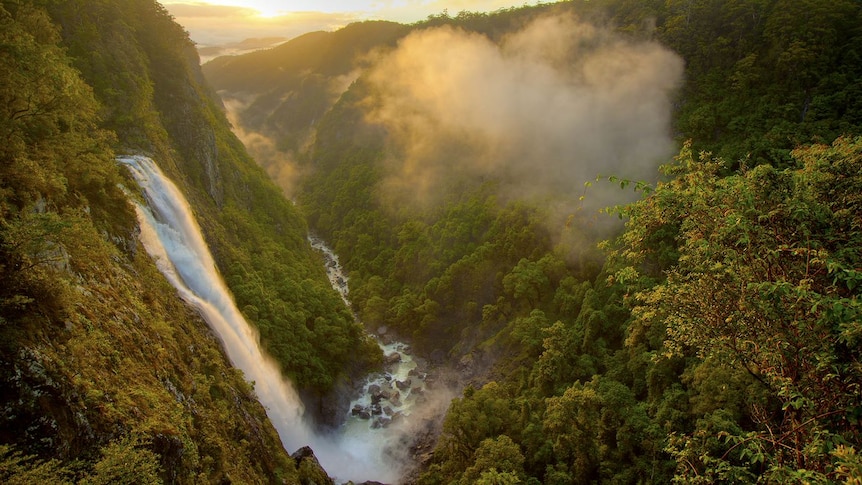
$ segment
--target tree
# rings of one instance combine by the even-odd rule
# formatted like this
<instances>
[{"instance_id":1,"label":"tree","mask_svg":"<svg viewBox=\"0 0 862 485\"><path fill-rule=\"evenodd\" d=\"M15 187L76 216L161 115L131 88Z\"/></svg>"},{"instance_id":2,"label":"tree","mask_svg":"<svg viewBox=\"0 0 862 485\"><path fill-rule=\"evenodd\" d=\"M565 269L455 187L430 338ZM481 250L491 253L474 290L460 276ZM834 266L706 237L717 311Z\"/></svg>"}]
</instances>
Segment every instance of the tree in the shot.
<instances>
[{"instance_id":1,"label":"tree","mask_svg":"<svg viewBox=\"0 0 862 485\"><path fill-rule=\"evenodd\" d=\"M561 397L548 398L544 426L548 441L552 441L555 457L558 463L564 464L573 481L579 483L587 483L599 479L600 446L598 441L601 410L603 404L601 398L590 382L586 386L577 381Z\"/></svg>"},{"instance_id":2,"label":"tree","mask_svg":"<svg viewBox=\"0 0 862 485\"><path fill-rule=\"evenodd\" d=\"M739 458L753 471L781 479L810 472L830 475L835 470L830 456L818 450L830 450L838 442L858 442L860 435L856 417L862 413L862 377L859 373L860 301L862 230L860 217L862 182L862 139L838 139L832 147L818 146L793 152L803 168L779 170L765 165L727 177L718 176L724 162L703 154L696 160L687 146L668 171L678 175L673 181L659 185L653 195L625 209L630 218L618 252L630 265L617 276L636 274L649 249L642 244L651 232L667 224L678 224L679 263L667 270L665 281L633 294L637 303L633 311L637 326L666 328L664 351L666 355L693 355L746 371L774 401L748 408L746 417L754 423L750 429L727 435L730 443L717 462L703 463L708 468L719 466L731 450L742 447L749 451ZM680 471L693 470L681 464Z\"/></svg>"},{"instance_id":3,"label":"tree","mask_svg":"<svg viewBox=\"0 0 862 485\"><path fill-rule=\"evenodd\" d=\"M476 483L519 483L524 477L524 458L518 445L505 435L500 436L483 440L474 454L473 464L467 468L461 478L460 482L466 485Z\"/></svg>"}]
</instances>

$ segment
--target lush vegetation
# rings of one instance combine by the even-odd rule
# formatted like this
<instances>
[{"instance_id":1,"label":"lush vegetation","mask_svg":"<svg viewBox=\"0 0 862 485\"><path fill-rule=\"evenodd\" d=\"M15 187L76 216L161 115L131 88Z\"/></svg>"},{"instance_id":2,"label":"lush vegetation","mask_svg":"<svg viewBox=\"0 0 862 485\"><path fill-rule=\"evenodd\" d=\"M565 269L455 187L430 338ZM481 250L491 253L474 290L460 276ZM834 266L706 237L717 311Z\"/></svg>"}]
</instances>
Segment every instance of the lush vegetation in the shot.
<instances>
[{"instance_id":1,"label":"lush vegetation","mask_svg":"<svg viewBox=\"0 0 862 485\"><path fill-rule=\"evenodd\" d=\"M634 185L646 191L640 201L613 210L627 223L618 236L595 248L591 216L576 212L558 235L548 231L543 207L502 196L493 177L478 180L453 177L433 206L389 205L381 186L388 158L399 156L387 141L387 131L367 122L363 112L373 92L361 76L316 123L314 144L301 159L307 172L298 198L311 226L332 242L351 274L351 299L368 326L386 325L411 339L424 354L445 357L475 382L450 407L435 454L420 483L717 483L856 483L862 476L860 428L859 282L862 133L862 10L858 2L757 0L651 1L593 0L503 10L494 14L443 13L411 27L415 30L450 24L499 41L536 15L564 11L610 26L634 39L656 39L684 57L687 79L677 99L674 125L682 151L664 167L663 183Z\"/></svg>"},{"instance_id":2,"label":"lush vegetation","mask_svg":"<svg viewBox=\"0 0 862 485\"><path fill-rule=\"evenodd\" d=\"M139 244L135 214L120 186L135 187L114 160L117 153L142 152L153 156L181 187L192 203L221 269L243 311L260 329L269 349L289 375L312 394L321 394L379 360L379 350L364 335L327 281L321 259L306 243L306 223L233 136L217 102L203 82L192 42L159 4L149 0L119 1L0 1L0 294L0 380L3 411L0 415L0 481L7 483L192 483L233 481L240 483L293 483L320 470L297 470L254 396L253 386L230 367L215 338L198 315L178 298Z\"/></svg>"},{"instance_id":3,"label":"lush vegetation","mask_svg":"<svg viewBox=\"0 0 862 485\"><path fill-rule=\"evenodd\" d=\"M192 42L161 6L149 0L126 2L62 2L48 7L61 26L71 55L104 107L104 125L119 134L121 149L149 152L178 184L193 205L218 264L242 311L259 328L264 346L301 388L313 389L315 393L325 393L351 372L360 373L380 357L372 343L368 342L325 277L320 257L311 250L306 240L307 229L301 217L232 135L219 105L202 78ZM364 351L356 353L347 351L358 347Z\"/></svg>"}]
</instances>

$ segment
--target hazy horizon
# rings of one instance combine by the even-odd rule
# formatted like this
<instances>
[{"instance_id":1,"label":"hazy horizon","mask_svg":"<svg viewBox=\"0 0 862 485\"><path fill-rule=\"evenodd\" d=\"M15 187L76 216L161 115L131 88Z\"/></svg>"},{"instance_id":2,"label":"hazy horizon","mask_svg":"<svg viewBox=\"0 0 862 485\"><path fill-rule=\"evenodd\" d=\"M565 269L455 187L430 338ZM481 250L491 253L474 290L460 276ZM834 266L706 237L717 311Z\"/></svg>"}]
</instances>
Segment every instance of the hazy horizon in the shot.
<instances>
[{"instance_id":1,"label":"hazy horizon","mask_svg":"<svg viewBox=\"0 0 862 485\"><path fill-rule=\"evenodd\" d=\"M206 1L180 0L161 0L163 5L179 24L189 32L191 38L200 48L213 47L236 46L249 39L269 39L274 44L313 31L329 31L336 30L350 23L365 20L387 20L404 23L412 23L445 12L456 16L460 11L489 12L504 8L533 4L554 2L506 0L338 0L323 2L311 0L296 0L277 2L262 0L212 0Z\"/></svg>"}]
</instances>

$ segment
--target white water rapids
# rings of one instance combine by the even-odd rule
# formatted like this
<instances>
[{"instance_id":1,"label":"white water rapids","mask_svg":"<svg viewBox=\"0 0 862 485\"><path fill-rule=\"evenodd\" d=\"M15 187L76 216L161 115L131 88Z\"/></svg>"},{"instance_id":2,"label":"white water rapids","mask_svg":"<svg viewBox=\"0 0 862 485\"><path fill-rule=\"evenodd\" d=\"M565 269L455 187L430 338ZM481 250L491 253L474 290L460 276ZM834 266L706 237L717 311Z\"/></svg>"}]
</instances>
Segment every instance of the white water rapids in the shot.
<instances>
[{"instance_id":1,"label":"white water rapids","mask_svg":"<svg viewBox=\"0 0 862 485\"><path fill-rule=\"evenodd\" d=\"M317 435L304 417L304 408L291 383L282 376L277 365L260 347L258 335L239 312L216 267L191 210L183 195L150 158L139 156L129 156L117 159L127 166L145 195L148 204L135 203L141 230L142 243L162 272L188 303L196 307L219 338L231 363L244 372L246 379L254 382L255 393L265 408L286 449L291 452L307 445L311 447L324 469L338 481L361 481L372 480L394 483L402 476L403 462L387 451L387 443L397 447L397 432L374 433L367 426L362 430L353 429L336 436Z\"/></svg>"},{"instance_id":2,"label":"white water rapids","mask_svg":"<svg viewBox=\"0 0 862 485\"><path fill-rule=\"evenodd\" d=\"M385 431L369 431L392 426L401 427L403 422L416 410L434 412L428 404L425 382L426 372L419 367L406 344L389 339L386 343L377 338L378 344L386 358L385 372L370 375L366 381L359 396L350 403L350 411L342 428L342 435L359 438L381 434ZM348 297L348 279L344 274L337 255L321 240L313 235L309 235L308 239L312 247L321 253L324 257L327 275L333 288L340 294L346 306L352 307ZM391 439L393 445L398 445Z\"/></svg>"}]
</instances>

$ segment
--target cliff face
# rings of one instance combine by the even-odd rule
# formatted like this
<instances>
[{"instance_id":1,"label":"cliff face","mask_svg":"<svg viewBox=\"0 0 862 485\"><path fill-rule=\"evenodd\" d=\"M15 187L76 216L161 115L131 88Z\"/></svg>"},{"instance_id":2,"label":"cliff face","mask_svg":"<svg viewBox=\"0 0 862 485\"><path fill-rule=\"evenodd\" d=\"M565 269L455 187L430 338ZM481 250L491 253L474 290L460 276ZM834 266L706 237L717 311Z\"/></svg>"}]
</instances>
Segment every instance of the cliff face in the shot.
<instances>
[{"instance_id":1,"label":"cliff face","mask_svg":"<svg viewBox=\"0 0 862 485\"><path fill-rule=\"evenodd\" d=\"M114 162L118 153L144 152L156 159L190 199L219 266L243 310L260 329L264 341L292 338L297 346L274 356L301 386L323 393L350 367L369 363L340 347L363 348L365 340L327 281L322 266L305 241L306 224L243 150L202 78L192 43L158 3L146 0L34 2L0 1L0 209L0 475L0 480L113 483L201 482L294 483L301 478L243 375L230 367L217 341L201 318L180 299L139 245L135 215L121 186L133 189L135 185ZM308 321L326 320L314 330L337 334L339 343L318 350Z\"/></svg>"}]
</instances>

